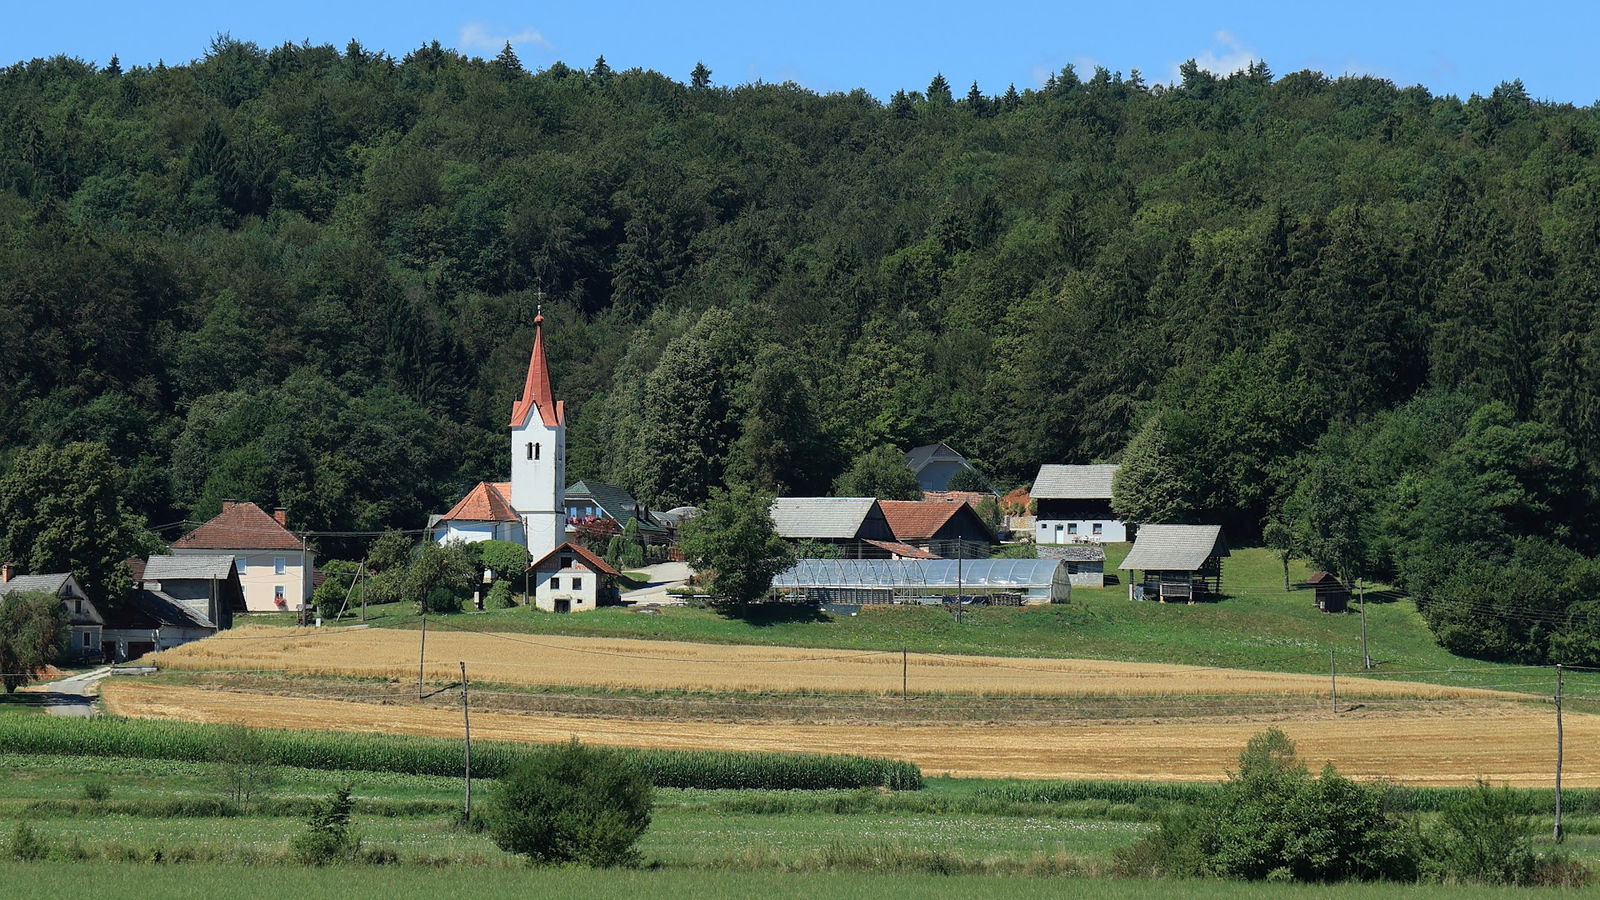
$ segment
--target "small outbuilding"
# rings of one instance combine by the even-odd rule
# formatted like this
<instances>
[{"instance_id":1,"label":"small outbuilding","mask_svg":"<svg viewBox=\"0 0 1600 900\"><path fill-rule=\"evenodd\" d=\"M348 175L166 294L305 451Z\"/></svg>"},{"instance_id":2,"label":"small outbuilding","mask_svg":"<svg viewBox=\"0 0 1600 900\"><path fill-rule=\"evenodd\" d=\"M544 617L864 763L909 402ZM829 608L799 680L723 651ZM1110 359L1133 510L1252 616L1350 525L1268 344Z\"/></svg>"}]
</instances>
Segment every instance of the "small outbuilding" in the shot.
<instances>
[{"instance_id":1,"label":"small outbuilding","mask_svg":"<svg viewBox=\"0 0 1600 900\"><path fill-rule=\"evenodd\" d=\"M1219 597L1221 593L1221 559L1230 555L1219 525L1179 525L1140 525L1136 541L1119 568L1142 573L1142 579L1130 579L1130 599L1153 599L1163 602L1176 601L1191 602Z\"/></svg>"},{"instance_id":2,"label":"small outbuilding","mask_svg":"<svg viewBox=\"0 0 1600 900\"><path fill-rule=\"evenodd\" d=\"M1339 613L1347 610L1351 594L1350 588L1336 577L1325 571L1316 571L1307 579L1306 584L1314 590L1314 604L1324 613Z\"/></svg>"},{"instance_id":3,"label":"small outbuilding","mask_svg":"<svg viewBox=\"0 0 1600 900\"><path fill-rule=\"evenodd\" d=\"M534 603L537 608L550 612L563 613L589 611L618 600L616 581L620 573L603 559L583 546L567 541L529 567L534 583Z\"/></svg>"},{"instance_id":4,"label":"small outbuilding","mask_svg":"<svg viewBox=\"0 0 1600 900\"><path fill-rule=\"evenodd\" d=\"M1106 557L1104 547L1098 544L1083 543L1056 545L1036 545L1036 554L1041 559L1060 560L1065 564L1071 583L1076 586L1100 588L1105 585L1104 568Z\"/></svg>"},{"instance_id":5,"label":"small outbuilding","mask_svg":"<svg viewBox=\"0 0 1600 900\"><path fill-rule=\"evenodd\" d=\"M777 599L825 604L938 604L963 601L1007 605L1033 605L1069 602L1072 587L1064 563L1054 560L1028 559L936 560L906 559L803 559L774 578L772 592Z\"/></svg>"}]
</instances>

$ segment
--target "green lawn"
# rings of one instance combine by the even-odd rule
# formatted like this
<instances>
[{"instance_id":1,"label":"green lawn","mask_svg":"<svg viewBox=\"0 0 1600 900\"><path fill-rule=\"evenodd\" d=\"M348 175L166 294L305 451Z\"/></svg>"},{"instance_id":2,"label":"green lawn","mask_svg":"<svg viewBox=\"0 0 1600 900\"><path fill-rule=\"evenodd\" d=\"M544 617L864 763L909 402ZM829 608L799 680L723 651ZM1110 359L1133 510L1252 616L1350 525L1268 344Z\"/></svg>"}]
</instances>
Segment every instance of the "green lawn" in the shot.
<instances>
[{"instance_id":1,"label":"green lawn","mask_svg":"<svg viewBox=\"0 0 1600 900\"><path fill-rule=\"evenodd\" d=\"M818 613L786 607L767 607L746 618L679 606L649 614L625 608L607 608L576 615L557 615L521 608L471 615L435 617L438 627L573 635L612 636L797 646L1041 657L1075 657L1325 674L1333 649L1341 672L1354 675L1361 664L1360 616L1354 613L1327 615L1314 608L1309 591L1284 592L1282 566L1274 553L1260 548L1236 549L1224 564L1224 601L1191 605L1129 602L1125 581L1100 589L1075 588L1071 603L1043 607L970 609L959 622L942 608L907 606L865 609L855 616ZM1503 685L1543 693L1550 688L1528 683L1548 675L1454 656L1439 648L1410 601L1367 603L1368 642L1379 672L1420 680L1463 685ZM373 624L382 627L416 627L411 609L398 605L372 608ZM1126 555L1128 545L1108 545L1108 573ZM1600 677L1577 676L1574 686L1600 685ZM1307 576L1305 564L1296 562L1290 576L1297 581Z\"/></svg>"},{"instance_id":2,"label":"green lawn","mask_svg":"<svg viewBox=\"0 0 1600 900\"><path fill-rule=\"evenodd\" d=\"M1461 886L1350 885L1337 887L1240 884L1220 881L1164 882L1113 879L1041 878L891 874L744 872L677 870L604 871L508 868L451 869L330 867L321 869L198 865L166 866L102 863L22 863L0 862L0 877L12 899L98 897L119 886L136 885L141 895L169 898L256 898L260 896L374 898L469 896L490 898L636 896L698 900L758 897L834 900L941 897L1006 900L1068 896L1088 900L1141 900L1145 898L1193 898L1197 900L1239 900L1243 898L1297 898L1457 900L1532 896L1527 890ZM1537 892L1539 898L1593 895L1548 889Z\"/></svg>"}]
</instances>

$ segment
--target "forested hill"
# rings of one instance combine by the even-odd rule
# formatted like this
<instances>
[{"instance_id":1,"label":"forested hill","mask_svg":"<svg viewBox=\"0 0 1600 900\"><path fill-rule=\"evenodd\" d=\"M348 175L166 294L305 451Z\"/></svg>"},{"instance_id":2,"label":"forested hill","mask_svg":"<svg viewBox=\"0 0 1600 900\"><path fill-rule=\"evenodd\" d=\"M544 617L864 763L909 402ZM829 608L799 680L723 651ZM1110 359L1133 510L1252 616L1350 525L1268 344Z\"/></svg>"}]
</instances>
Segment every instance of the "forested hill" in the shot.
<instances>
[{"instance_id":1,"label":"forested hill","mask_svg":"<svg viewBox=\"0 0 1600 900\"><path fill-rule=\"evenodd\" d=\"M1501 544L1535 533L1589 552L1587 483L1600 466L1600 341L1593 328L1600 291L1600 125L1595 110L1532 101L1516 82L1464 102L1372 78L1270 73L1264 64L1222 79L1186 65L1178 86L1066 69L1041 90L951 89L942 77L882 104L864 92L822 95L791 85L724 86L645 71L469 59L432 43L399 60L352 45L259 47L221 38L194 64L122 70L57 57L14 65L0 74L0 437L5 452L75 440L103 441L127 469L130 503L153 522L209 514L223 496L289 506L299 524L320 528L415 527L475 480L505 476L503 424L524 372L536 304L542 295L557 390L571 405L570 474L624 484L657 507L699 501L728 478L782 491L821 492L863 450L945 440L982 461L1003 484L1024 483L1039 463L1116 459L1138 434L1137 457L1170 479L1169 514L1255 531L1316 467L1318 445L1352 444L1392 470L1359 476L1388 490L1508 431L1513 449L1544 441L1566 468L1541 489L1524 479L1488 500Z\"/></svg>"}]
</instances>

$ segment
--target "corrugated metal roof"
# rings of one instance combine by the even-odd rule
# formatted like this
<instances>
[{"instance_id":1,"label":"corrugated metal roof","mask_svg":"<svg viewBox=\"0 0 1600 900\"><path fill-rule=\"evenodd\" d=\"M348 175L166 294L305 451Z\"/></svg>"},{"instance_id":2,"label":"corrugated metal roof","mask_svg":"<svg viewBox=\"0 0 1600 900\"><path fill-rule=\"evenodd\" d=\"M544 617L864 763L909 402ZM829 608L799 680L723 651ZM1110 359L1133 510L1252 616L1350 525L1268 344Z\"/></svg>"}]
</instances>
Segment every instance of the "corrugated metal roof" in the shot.
<instances>
[{"instance_id":1,"label":"corrugated metal roof","mask_svg":"<svg viewBox=\"0 0 1600 900\"><path fill-rule=\"evenodd\" d=\"M70 573L56 573L52 574L14 576L11 580L0 584L0 597L15 592L42 592L52 594L58 594L68 579L72 577Z\"/></svg>"},{"instance_id":2,"label":"corrugated metal roof","mask_svg":"<svg viewBox=\"0 0 1600 900\"><path fill-rule=\"evenodd\" d=\"M954 588L958 587L1047 588L1056 581L1057 571L1064 566L1060 561L1032 559L934 560L861 560L804 559L778 575L773 582L775 588L825 587L838 588Z\"/></svg>"},{"instance_id":3,"label":"corrugated metal roof","mask_svg":"<svg viewBox=\"0 0 1600 900\"><path fill-rule=\"evenodd\" d=\"M864 522L879 502L874 498L790 497L776 499L771 508L771 514L780 536L790 539L848 539L856 537L861 530Z\"/></svg>"},{"instance_id":4,"label":"corrugated metal roof","mask_svg":"<svg viewBox=\"0 0 1600 900\"><path fill-rule=\"evenodd\" d=\"M1228 556L1228 548L1223 540L1221 527L1216 525L1140 525L1133 548L1118 568L1132 570L1189 571L1198 570L1211 555Z\"/></svg>"},{"instance_id":5,"label":"corrugated metal roof","mask_svg":"<svg viewBox=\"0 0 1600 900\"><path fill-rule=\"evenodd\" d=\"M1110 499L1112 495L1112 480L1119 466L1114 464L1080 465L1048 465L1041 465L1030 493L1033 499Z\"/></svg>"},{"instance_id":6,"label":"corrugated metal roof","mask_svg":"<svg viewBox=\"0 0 1600 900\"><path fill-rule=\"evenodd\" d=\"M230 555L198 555L194 556L151 556L146 563L141 580L157 582L168 580L203 579L208 580L227 580L234 567L234 557Z\"/></svg>"}]
</instances>

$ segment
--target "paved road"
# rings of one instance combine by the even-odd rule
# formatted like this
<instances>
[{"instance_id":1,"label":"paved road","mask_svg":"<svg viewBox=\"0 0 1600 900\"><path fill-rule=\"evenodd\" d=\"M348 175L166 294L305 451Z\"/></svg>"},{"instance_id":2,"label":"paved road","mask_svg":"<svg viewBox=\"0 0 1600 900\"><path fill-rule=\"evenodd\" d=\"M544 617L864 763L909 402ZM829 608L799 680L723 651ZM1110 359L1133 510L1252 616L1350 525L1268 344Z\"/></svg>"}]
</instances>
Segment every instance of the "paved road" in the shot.
<instances>
[{"instance_id":1,"label":"paved road","mask_svg":"<svg viewBox=\"0 0 1600 900\"><path fill-rule=\"evenodd\" d=\"M649 604L674 605L683 604L681 598L668 593L668 589L680 586L686 582L691 573L690 567L684 563L669 562L649 566L639 570L648 575L649 580L646 586L637 590L621 594L620 598L623 602L638 605Z\"/></svg>"},{"instance_id":2,"label":"paved road","mask_svg":"<svg viewBox=\"0 0 1600 900\"><path fill-rule=\"evenodd\" d=\"M109 666L65 678L32 686L26 690L43 696L42 702L48 714L61 716L88 717L99 715L99 710L94 704L95 685L111 672Z\"/></svg>"}]
</instances>

